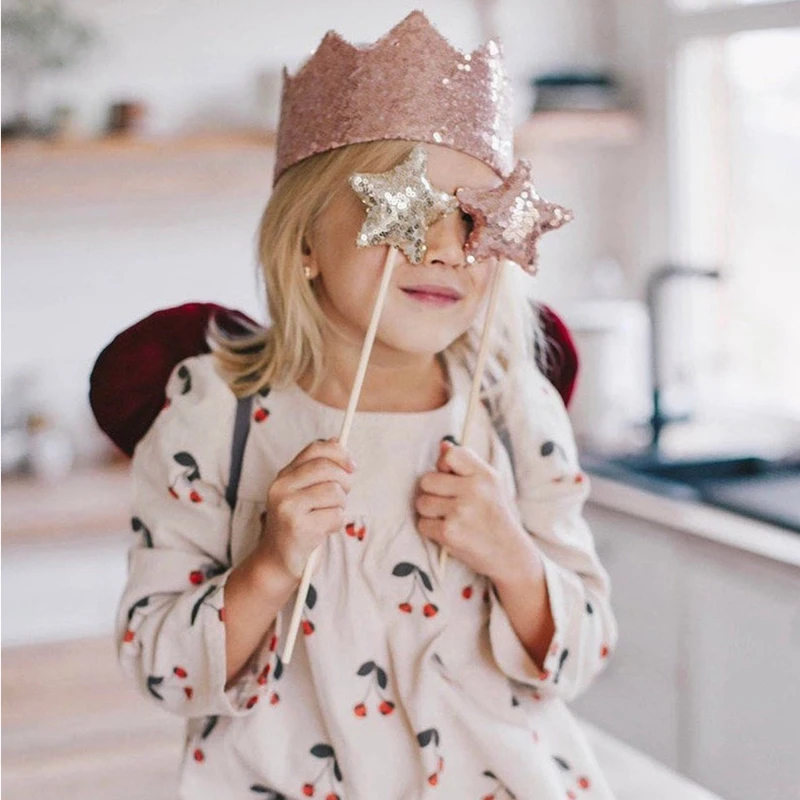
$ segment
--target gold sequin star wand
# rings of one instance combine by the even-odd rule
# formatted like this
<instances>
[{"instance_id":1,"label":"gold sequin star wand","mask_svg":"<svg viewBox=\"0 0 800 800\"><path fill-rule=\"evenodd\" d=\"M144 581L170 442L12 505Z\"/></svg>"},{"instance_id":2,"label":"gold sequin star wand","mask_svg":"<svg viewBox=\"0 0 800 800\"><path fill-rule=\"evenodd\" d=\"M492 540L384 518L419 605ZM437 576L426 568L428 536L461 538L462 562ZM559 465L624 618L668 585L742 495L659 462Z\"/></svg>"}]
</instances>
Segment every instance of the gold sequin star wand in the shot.
<instances>
[{"instance_id":1,"label":"gold sequin star wand","mask_svg":"<svg viewBox=\"0 0 800 800\"><path fill-rule=\"evenodd\" d=\"M399 248L411 263L421 263L427 249L425 241L428 227L442 216L458 209L458 202L452 195L434 190L426 176L427 153L423 147L416 146L402 163L389 172L377 174L353 174L349 183L367 208L366 219L355 242L361 247L390 245L386 256L380 287L364 342L354 383L339 438L341 445L346 447L382 310ZM311 579L319 557L320 547L311 554L305 567L298 592L283 654L283 662L288 664L291 659Z\"/></svg>"},{"instance_id":2,"label":"gold sequin star wand","mask_svg":"<svg viewBox=\"0 0 800 800\"><path fill-rule=\"evenodd\" d=\"M494 276L475 368L467 412L459 442L460 446L468 446L471 425L478 400L481 380L488 351L489 336L496 308L505 260L514 261L533 276L538 270L538 239L546 232L557 229L572 219L572 212L559 205L545 201L536 192L531 177L531 163L521 158L512 172L500 186L486 190L458 189L456 193L462 209L473 218L473 228L465 246L468 262L493 257L500 259ZM439 565L439 580L443 580L448 553L446 548L441 549Z\"/></svg>"}]
</instances>

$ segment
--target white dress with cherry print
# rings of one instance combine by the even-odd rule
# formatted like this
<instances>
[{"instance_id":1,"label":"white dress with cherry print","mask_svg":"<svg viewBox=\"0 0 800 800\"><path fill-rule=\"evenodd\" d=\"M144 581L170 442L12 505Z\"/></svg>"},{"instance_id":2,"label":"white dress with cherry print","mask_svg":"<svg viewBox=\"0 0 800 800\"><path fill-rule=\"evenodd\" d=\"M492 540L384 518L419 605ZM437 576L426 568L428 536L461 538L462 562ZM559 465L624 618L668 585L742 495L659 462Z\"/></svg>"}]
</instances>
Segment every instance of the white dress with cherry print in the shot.
<instances>
[{"instance_id":1,"label":"white dress with cherry print","mask_svg":"<svg viewBox=\"0 0 800 800\"><path fill-rule=\"evenodd\" d=\"M570 424L559 394L531 364L516 376L513 400L505 418L517 476L517 491L509 454L481 406L471 447L499 471L541 553L556 632L542 673L522 647L490 582L451 557L442 585L436 579L439 550L415 530L413 493L419 476L435 467L441 438L461 432L470 385L468 372L448 357L452 397L441 409L417 413L358 412L348 445L359 467L348 499L346 528L324 545L305 604L301 631L290 666L279 658L295 599L291 597L239 676L226 691L224 587L231 568L251 553L260 535L267 488L281 468L312 440L338 435L344 412L322 405L294 385L261 393L255 400L238 499L232 515L224 501L236 400L206 355L188 359L174 370L168 386L168 403L135 451L132 468L134 544L129 553L129 578L119 606L117 630L121 665L149 699L187 720L185 756L180 771L180 798L319 798L349 800L409 800L427 798L546 800L568 798L595 800L613 797L586 739L565 703L586 690L605 664L618 639L608 576L598 559L582 510L591 485L579 467Z\"/></svg>"}]
</instances>

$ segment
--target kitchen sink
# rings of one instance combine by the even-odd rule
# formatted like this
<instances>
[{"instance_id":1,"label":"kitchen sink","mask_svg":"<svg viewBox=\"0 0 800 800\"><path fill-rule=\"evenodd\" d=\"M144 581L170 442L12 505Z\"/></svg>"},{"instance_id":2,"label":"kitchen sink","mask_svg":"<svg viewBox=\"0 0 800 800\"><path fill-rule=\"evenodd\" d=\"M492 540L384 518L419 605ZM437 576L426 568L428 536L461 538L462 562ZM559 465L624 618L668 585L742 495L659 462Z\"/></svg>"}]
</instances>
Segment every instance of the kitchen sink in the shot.
<instances>
[{"instance_id":1,"label":"kitchen sink","mask_svg":"<svg viewBox=\"0 0 800 800\"><path fill-rule=\"evenodd\" d=\"M624 456L614 460L623 469L665 480L693 486L712 480L739 478L762 474L773 469L772 462L762 458L750 456L694 460L665 460L646 456Z\"/></svg>"},{"instance_id":2,"label":"kitchen sink","mask_svg":"<svg viewBox=\"0 0 800 800\"><path fill-rule=\"evenodd\" d=\"M589 453L581 453L581 465L590 472L674 499L706 503L800 532L800 457L771 459L746 454L687 459L667 458L651 453L634 454L610 457Z\"/></svg>"}]
</instances>

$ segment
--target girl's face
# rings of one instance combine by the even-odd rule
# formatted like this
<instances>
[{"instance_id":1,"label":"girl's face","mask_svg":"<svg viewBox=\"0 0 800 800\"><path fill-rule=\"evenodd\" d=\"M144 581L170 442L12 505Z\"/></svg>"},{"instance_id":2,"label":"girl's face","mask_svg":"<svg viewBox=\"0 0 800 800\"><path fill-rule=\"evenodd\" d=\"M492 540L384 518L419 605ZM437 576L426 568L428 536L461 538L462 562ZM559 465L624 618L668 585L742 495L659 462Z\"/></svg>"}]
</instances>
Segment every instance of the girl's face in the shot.
<instances>
[{"instance_id":1,"label":"girl's face","mask_svg":"<svg viewBox=\"0 0 800 800\"><path fill-rule=\"evenodd\" d=\"M399 252L378 327L373 353L376 358L399 354L435 354L445 349L471 326L496 266L495 261L466 264L463 248L469 232L469 219L456 212L443 217L428 229L426 254L420 264L412 264ZM337 334L361 348L380 284L388 247L357 248L356 239L365 219L365 206L348 186L335 197L320 217L304 260L316 277L314 285L318 302ZM428 155L427 177L434 188L450 193L461 187L483 189L496 187L501 181L491 168L475 158L443 146L425 145Z\"/></svg>"}]
</instances>

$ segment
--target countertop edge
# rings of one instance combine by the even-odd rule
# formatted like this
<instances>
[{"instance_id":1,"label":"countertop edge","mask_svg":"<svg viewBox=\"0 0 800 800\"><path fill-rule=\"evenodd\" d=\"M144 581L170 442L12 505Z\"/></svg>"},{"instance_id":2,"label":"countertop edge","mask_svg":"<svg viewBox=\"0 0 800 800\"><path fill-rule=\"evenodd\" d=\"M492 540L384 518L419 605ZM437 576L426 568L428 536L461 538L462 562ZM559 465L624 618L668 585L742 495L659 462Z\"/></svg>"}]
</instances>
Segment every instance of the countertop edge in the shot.
<instances>
[{"instance_id":1,"label":"countertop edge","mask_svg":"<svg viewBox=\"0 0 800 800\"><path fill-rule=\"evenodd\" d=\"M587 502L626 513L684 532L700 536L709 540L737 548L796 567L800 567L800 535L792 531L731 512L704 504L669 498L601 476L587 469L590 479L591 489Z\"/></svg>"}]
</instances>

